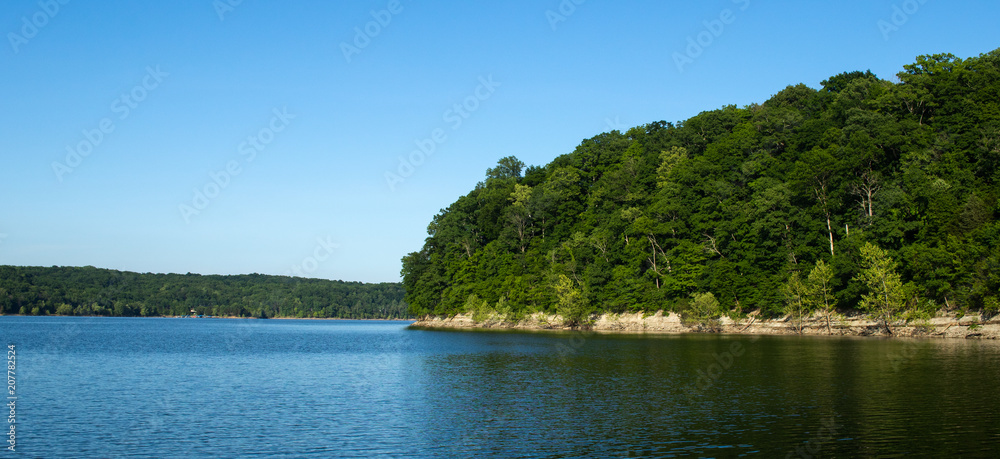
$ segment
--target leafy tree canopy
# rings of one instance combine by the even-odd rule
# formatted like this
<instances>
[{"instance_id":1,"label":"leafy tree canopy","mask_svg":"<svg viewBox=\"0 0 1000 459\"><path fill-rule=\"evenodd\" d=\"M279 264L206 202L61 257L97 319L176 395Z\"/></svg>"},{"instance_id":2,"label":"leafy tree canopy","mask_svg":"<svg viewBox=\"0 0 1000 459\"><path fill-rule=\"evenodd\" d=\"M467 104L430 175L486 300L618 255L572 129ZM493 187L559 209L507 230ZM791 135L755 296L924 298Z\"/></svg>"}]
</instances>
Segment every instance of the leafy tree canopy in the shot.
<instances>
[{"instance_id":1,"label":"leafy tree canopy","mask_svg":"<svg viewBox=\"0 0 1000 459\"><path fill-rule=\"evenodd\" d=\"M402 286L396 283L371 284L255 274L230 276L186 274L143 274L90 267L28 267L0 266L0 312L5 314L44 315L49 314L99 316L170 316L197 315L253 317L344 318L356 319L401 318L408 317Z\"/></svg>"},{"instance_id":2,"label":"leafy tree canopy","mask_svg":"<svg viewBox=\"0 0 1000 459\"><path fill-rule=\"evenodd\" d=\"M664 310L690 312L717 301L719 314L740 314L756 310L772 316L783 315L791 303L796 316L817 311L827 317L837 308L864 308L887 322L898 316L898 309L921 303L968 309L997 308L1000 279L1000 50L963 60L949 54L921 56L899 73L897 81L881 80L870 72L845 72L826 79L818 91L801 84L787 87L763 103L707 111L677 124L656 122L630 129L599 134L546 165L528 167L511 155L500 160L479 186L434 217L424 248L403 258L403 282L412 315L464 313L469 297L513 313L562 312L578 323L589 313ZM891 285L891 292L875 291L882 279ZM878 268L877 260L894 260L893 266Z\"/></svg>"}]
</instances>

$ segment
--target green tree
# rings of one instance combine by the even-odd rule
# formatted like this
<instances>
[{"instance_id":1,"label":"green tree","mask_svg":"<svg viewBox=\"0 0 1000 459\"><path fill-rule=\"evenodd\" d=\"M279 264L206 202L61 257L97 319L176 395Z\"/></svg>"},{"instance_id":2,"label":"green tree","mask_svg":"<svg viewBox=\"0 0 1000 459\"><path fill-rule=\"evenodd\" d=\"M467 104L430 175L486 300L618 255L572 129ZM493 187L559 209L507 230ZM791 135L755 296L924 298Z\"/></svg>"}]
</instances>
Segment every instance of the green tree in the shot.
<instances>
[{"instance_id":1,"label":"green tree","mask_svg":"<svg viewBox=\"0 0 1000 459\"><path fill-rule=\"evenodd\" d=\"M590 310L589 305L581 290L575 287L573 280L564 275L560 274L556 278L553 285L557 299L557 312L568 324L573 325L586 324L589 320Z\"/></svg>"},{"instance_id":2,"label":"green tree","mask_svg":"<svg viewBox=\"0 0 1000 459\"><path fill-rule=\"evenodd\" d=\"M73 307L68 304L62 303L58 305L56 310L56 314L65 316L73 314Z\"/></svg>"},{"instance_id":3,"label":"green tree","mask_svg":"<svg viewBox=\"0 0 1000 459\"><path fill-rule=\"evenodd\" d=\"M692 293L688 307L686 321L696 324L700 329L717 330L719 325L719 319L722 314L722 309L719 302L711 292Z\"/></svg>"},{"instance_id":4,"label":"green tree","mask_svg":"<svg viewBox=\"0 0 1000 459\"><path fill-rule=\"evenodd\" d=\"M532 191L531 187L524 185L516 184L509 198L511 202L506 211L507 220L510 225L508 230L512 235L512 239L516 240L515 244L519 249L522 254L526 251L528 243L533 236L532 215L530 207Z\"/></svg>"},{"instance_id":5,"label":"green tree","mask_svg":"<svg viewBox=\"0 0 1000 459\"><path fill-rule=\"evenodd\" d=\"M896 271L897 264L886 251L867 241L860 251L861 257L861 270L855 279L864 283L868 289L868 293L862 296L861 307L868 312L874 318L882 323L887 333L892 335L891 323L898 319L904 310L906 298L901 277Z\"/></svg>"},{"instance_id":6,"label":"green tree","mask_svg":"<svg viewBox=\"0 0 1000 459\"><path fill-rule=\"evenodd\" d=\"M683 147L673 146L670 150L661 152L659 156L660 163L657 169L657 187L662 188L671 182L671 173L679 164L688 159L688 151Z\"/></svg>"},{"instance_id":7,"label":"green tree","mask_svg":"<svg viewBox=\"0 0 1000 459\"><path fill-rule=\"evenodd\" d=\"M487 170L487 175L488 179L520 179L522 172L525 168L525 164L512 155L499 160L497 166Z\"/></svg>"},{"instance_id":8,"label":"green tree","mask_svg":"<svg viewBox=\"0 0 1000 459\"><path fill-rule=\"evenodd\" d=\"M803 281L798 271L794 271L784 288L785 300L786 298L784 311L794 322L798 333L801 334L803 329L803 318L812 312L814 289L809 280Z\"/></svg>"},{"instance_id":9,"label":"green tree","mask_svg":"<svg viewBox=\"0 0 1000 459\"><path fill-rule=\"evenodd\" d=\"M831 321L831 316L835 310L837 301L832 289L831 284L834 274L830 266L822 260L818 260L815 266L809 273L807 282L810 285L813 296L813 300L816 306L826 320L828 334L832 334Z\"/></svg>"}]
</instances>

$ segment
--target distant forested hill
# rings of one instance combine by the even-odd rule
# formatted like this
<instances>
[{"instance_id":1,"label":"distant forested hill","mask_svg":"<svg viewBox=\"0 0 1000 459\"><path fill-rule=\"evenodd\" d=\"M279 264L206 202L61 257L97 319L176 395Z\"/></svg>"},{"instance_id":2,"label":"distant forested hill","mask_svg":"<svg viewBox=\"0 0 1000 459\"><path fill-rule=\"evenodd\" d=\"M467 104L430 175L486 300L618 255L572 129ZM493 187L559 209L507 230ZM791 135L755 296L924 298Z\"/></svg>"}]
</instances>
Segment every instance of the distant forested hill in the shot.
<instances>
[{"instance_id":1,"label":"distant forested hill","mask_svg":"<svg viewBox=\"0 0 1000 459\"><path fill-rule=\"evenodd\" d=\"M556 312L581 320L591 313L664 310L713 315L759 310L772 317L796 308L862 309L884 318L925 317L940 308L997 311L1000 277L1000 49L978 57L962 59L949 54L922 56L899 73L896 81L881 80L870 72L841 73L824 81L818 90L800 84L786 88L765 102L744 107L726 106L674 124L663 121L595 136L543 167L527 167L514 157L502 158L477 187L432 218L424 247L403 259L404 288L413 315L446 314L487 309L511 316L537 311Z\"/></svg>"},{"instance_id":2,"label":"distant forested hill","mask_svg":"<svg viewBox=\"0 0 1000 459\"><path fill-rule=\"evenodd\" d=\"M372 318L403 318L408 316L401 285L397 283L366 284L362 283L251 274L247 275L145 274L87 267L28 267L0 266L0 309L4 314L138 316L189 315L193 309L198 314L220 316L263 317Z\"/></svg>"}]
</instances>

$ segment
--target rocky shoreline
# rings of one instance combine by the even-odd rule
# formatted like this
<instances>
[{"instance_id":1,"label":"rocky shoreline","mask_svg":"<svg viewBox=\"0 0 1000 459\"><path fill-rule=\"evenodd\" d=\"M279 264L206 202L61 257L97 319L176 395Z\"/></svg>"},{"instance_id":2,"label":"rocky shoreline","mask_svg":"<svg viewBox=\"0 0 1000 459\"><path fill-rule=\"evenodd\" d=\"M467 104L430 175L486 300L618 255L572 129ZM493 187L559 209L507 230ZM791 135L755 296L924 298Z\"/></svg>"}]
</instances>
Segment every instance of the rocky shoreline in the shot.
<instances>
[{"instance_id":1,"label":"rocky shoreline","mask_svg":"<svg viewBox=\"0 0 1000 459\"><path fill-rule=\"evenodd\" d=\"M680 315L672 312L665 315L662 310L650 315L641 313L604 314L593 317L590 325L570 327L559 315L536 313L515 322L496 316L474 321L471 314L461 314L453 316L427 316L419 318L410 327L432 329L507 329L530 330L585 330L594 332L672 334L712 332L730 334L765 335L787 335L799 333L797 323L787 318L773 319L757 319L755 315L736 321L723 316L715 327L704 327L685 324ZM881 324L865 316L843 317L832 318L829 331L825 317L813 316L803 320L801 334L806 335L945 338L982 339L1000 339L1000 314L988 318L977 314L969 314L959 317L955 313L943 314L925 321L892 324L892 335L888 334Z\"/></svg>"}]
</instances>

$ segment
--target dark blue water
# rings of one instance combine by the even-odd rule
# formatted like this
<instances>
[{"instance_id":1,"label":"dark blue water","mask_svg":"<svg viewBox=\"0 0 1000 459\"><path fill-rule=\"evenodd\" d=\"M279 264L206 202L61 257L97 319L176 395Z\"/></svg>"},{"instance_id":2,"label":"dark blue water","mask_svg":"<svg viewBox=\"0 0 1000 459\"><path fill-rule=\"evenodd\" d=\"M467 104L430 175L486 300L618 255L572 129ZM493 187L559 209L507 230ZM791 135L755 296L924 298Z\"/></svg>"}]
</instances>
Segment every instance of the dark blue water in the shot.
<instances>
[{"instance_id":1,"label":"dark blue water","mask_svg":"<svg viewBox=\"0 0 1000 459\"><path fill-rule=\"evenodd\" d=\"M17 347L17 454L27 457L679 457L1000 456L1000 342L928 341L701 335L650 336L410 330L404 322L186 319L141 319L0 317L0 339Z\"/></svg>"}]
</instances>

